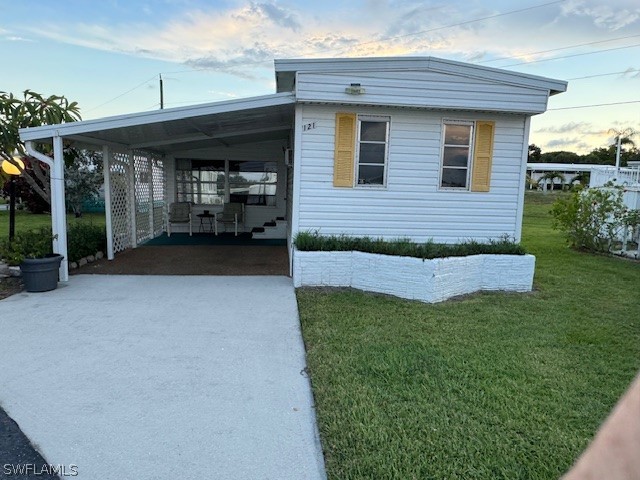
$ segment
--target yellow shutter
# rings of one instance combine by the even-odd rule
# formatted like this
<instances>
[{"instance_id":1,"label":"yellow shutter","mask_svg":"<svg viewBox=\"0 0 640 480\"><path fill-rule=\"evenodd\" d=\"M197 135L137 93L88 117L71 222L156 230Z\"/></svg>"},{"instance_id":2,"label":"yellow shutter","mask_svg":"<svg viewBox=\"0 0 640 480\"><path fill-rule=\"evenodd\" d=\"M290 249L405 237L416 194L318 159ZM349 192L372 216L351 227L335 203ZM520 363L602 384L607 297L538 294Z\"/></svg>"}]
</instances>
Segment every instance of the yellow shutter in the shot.
<instances>
[{"instance_id":1,"label":"yellow shutter","mask_svg":"<svg viewBox=\"0 0 640 480\"><path fill-rule=\"evenodd\" d=\"M476 128L472 174L471 191L480 192L488 192L490 189L490 184L492 164L493 145L495 122L487 121L476 121Z\"/></svg>"},{"instance_id":2,"label":"yellow shutter","mask_svg":"<svg viewBox=\"0 0 640 480\"><path fill-rule=\"evenodd\" d=\"M352 113L336 113L336 120L335 146L334 165L334 187L353 187L354 181L354 161L356 133L356 115Z\"/></svg>"}]
</instances>

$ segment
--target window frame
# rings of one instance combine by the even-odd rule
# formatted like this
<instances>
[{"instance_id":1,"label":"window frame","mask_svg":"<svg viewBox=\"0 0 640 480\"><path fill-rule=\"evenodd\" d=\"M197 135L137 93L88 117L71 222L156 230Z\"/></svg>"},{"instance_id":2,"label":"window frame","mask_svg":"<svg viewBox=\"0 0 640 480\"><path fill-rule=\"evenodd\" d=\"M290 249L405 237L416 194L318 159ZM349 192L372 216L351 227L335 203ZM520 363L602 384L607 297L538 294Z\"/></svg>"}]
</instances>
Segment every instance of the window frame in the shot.
<instances>
[{"instance_id":1,"label":"window frame","mask_svg":"<svg viewBox=\"0 0 640 480\"><path fill-rule=\"evenodd\" d=\"M212 194L203 192L202 185L217 185L219 180L213 181L201 180L201 172L206 171L208 165L197 165L200 159L186 158L177 158L176 162L175 175L175 193L177 201L187 201L197 204L217 205L218 204L229 203L232 195L231 186L236 184L230 180L230 174L243 173L241 169L237 171L231 168L231 163L242 163L244 160L212 159L202 160L203 163L220 163L225 167L212 170L222 173L224 177L224 185L216 196L222 199L220 203L213 203L203 202L203 196ZM266 203L248 203L250 195L247 195L247 201L243 202L246 206L269 208L278 207L278 195L281 187L280 182L279 162L275 160L250 160L259 163L275 165L275 170L268 173L275 173L276 177L275 182L256 182L255 184L266 186L275 185L275 195L262 194ZM188 178L181 178L180 172L186 173ZM266 197L273 197L273 201L268 201ZM190 162L187 170L185 162ZM198 175L193 174L197 171Z\"/></svg>"},{"instance_id":2,"label":"window frame","mask_svg":"<svg viewBox=\"0 0 640 480\"><path fill-rule=\"evenodd\" d=\"M472 120L454 119L442 119L440 158L438 182L438 190L445 191L466 192L471 191L471 175L473 167L474 148L476 132L476 121ZM442 180L444 169L460 170L464 168L460 167L444 166L445 150L448 146L449 148L462 147L468 147L468 154L466 170L465 187L442 186ZM471 130L469 137L469 145L464 145L446 144L446 125L456 125L469 126Z\"/></svg>"},{"instance_id":3,"label":"window frame","mask_svg":"<svg viewBox=\"0 0 640 480\"><path fill-rule=\"evenodd\" d=\"M385 189L387 186L388 175L389 153L391 122L391 115L376 115L358 114L356 118L357 120L357 125L354 158L354 188L377 189ZM383 174L383 182L380 184L373 184L359 183L359 176L360 166L374 166L379 167L380 163L360 163L360 147L362 142L369 144L383 144L379 141L361 140L362 122L371 122L386 123L385 136L384 163L382 164Z\"/></svg>"},{"instance_id":4,"label":"window frame","mask_svg":"<svg viewBox=\"0 0 640 480\"><path fill-rule=\"evenodd\" d=\"M180 159L176 162L175 179L176 197L178 201L188 201L197 204L215 204L217 203L204 202L202 197L206 195L215 195L211 193L204 192L203 185L217 185L219 181L202 180L201 176L203 172L207 171L207 165L194 167L193 159ZM223 160L212 160L215 162L222 163L222 170L214 168L210 171L221 172L226 176L226 162ZM188 179L179 178L180 176L179 172L187 172ZM224 203L224 188L222 194L215 194L217 197L221 197ZM184 169L185 161L189 161L189 169ZM193 174L197 171L198 175ZM188 184L190 187L185 188Z\"/></svg>"}]
</instances>

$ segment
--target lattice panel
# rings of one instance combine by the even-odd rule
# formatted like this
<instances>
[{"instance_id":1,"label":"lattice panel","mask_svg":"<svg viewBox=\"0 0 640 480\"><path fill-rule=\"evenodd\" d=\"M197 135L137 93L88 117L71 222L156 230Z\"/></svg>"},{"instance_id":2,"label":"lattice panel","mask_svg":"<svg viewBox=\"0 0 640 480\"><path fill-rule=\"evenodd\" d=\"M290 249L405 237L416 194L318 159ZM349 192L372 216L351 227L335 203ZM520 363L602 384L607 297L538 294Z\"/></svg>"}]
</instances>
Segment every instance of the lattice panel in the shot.
<instances>
[{"instance_id":1,"label":"lattice panel","mask_svg":"<svg viewBox=\"0 0 640 480\"><path fill-rule=\"evenodd\" d=\"M159 157L154 157L152 165L152 190L154 210L153 215L154 229L153 236L158 236L162 234L164 230L165 206L166 183L166 179L163 159Z\"/></svg>"},{"instance_id":2,"label":"lattice panel","mask_svg":"<svg viewBox=\"0 0 640 480\"><path fill-rule=\"evenodd\" d=\"M144 152L136 151L133 156L134 161L135 179L135 189L136 219L136 239L138 244L152 238L151 224L152 196L152 175L150 159Z\"/></svg>"},{"instance_id":3,"label":"lattice panel","mask_svg":"<svg viewBox=\"0 0 640 480\"><path fill-rule=\"evenodd\" d=\"M111 158L109 162L109 170L111 190L111 216L113 236L113 244L114 254L132 246L131 235L131 224L130 187L129 176L131 169L129 154L118 152L112 152Z\"/></svg>"}]
</instances>

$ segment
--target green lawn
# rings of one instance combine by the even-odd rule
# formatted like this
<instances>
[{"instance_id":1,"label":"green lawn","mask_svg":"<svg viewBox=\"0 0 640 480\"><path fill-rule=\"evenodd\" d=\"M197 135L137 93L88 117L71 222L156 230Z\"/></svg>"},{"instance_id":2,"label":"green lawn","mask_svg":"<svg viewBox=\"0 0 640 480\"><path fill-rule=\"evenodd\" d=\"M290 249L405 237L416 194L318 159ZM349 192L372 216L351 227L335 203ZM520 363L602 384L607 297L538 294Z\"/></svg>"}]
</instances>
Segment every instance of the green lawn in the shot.
<instances>
[{"instance_id":1,"label":"green lawn","mask_svg":"<svg viewBox=\"0 0 640 480\"><path fill-rule=\"evenodd\" d=\"M537 259L534 293L526 294L486 293L433 305L352 291L298 289L298 300L329 479L383 478L388 479L554 479L566 471L585 446L640 367L640 263L574 252L566 248L561 235L550 228L549 206L555 195L535 193L526 196L523 244Z\"/></svg>"},{"instance_id":2,"label":"green lawn","mask_svg":"<svg viewBox=\"0 0 640 480\"><path fill-rule=\"evenodd\" d=\"M48 214L34 214L24 211L17 211L15 225L16 232L35 229L45 226L51 226L51 216ZM75 222L92 223L98 225L105 225L105 217L104 213L84 213L82 217L77 218L72 214L67 214L67 220L69 224ZM9 229L9 211L0 211L0 237L4 238L8 237Z\"/></svg>"}]
</instances>

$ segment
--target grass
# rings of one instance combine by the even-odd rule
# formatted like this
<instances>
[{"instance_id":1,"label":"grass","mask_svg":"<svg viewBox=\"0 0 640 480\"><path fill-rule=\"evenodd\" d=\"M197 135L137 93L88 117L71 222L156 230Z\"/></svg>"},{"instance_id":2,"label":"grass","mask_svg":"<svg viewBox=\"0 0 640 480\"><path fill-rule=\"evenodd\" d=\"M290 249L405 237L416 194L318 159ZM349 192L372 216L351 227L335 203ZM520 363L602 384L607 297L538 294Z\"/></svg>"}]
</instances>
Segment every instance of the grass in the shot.
<instances>
[{"instance_id":1,"label":"grass","mask_svg":"<svg viewBox=\"0 0 640 480\"><path fill-rule=\"evenodd\" d=\"M526 196L523 245L537 257L535 292L528 294L477 294L458 300L432 305L347 290L301 289L297 293L315 401L329 479L387 478L392 479L547 479L560 477L579 455L640 367L640 295L636 292L640 279L640 263L570 251L559 233L550 229L549 207L556 194L533 193Z\"/></svg>"},{"instance_id":2,"label":"grass","mask_svg":"<svg viewBox=\"0 0 640 480\"><path fill-rule=\"evenodd\" d=\"M44 226L51 226L51 216L48 214L34 214L24 211L16 211L16 216L15 225L16 233L23 231L39 229ZM67 221L70 226L73 223L91 223L100 226L105 226L105 217L104 213L84 213L82 217L77 218L72 214L67 214ZM9 229L9 211L0 211L0 235L4 238L8 237Z\"/></svg>"}]
</instances>

